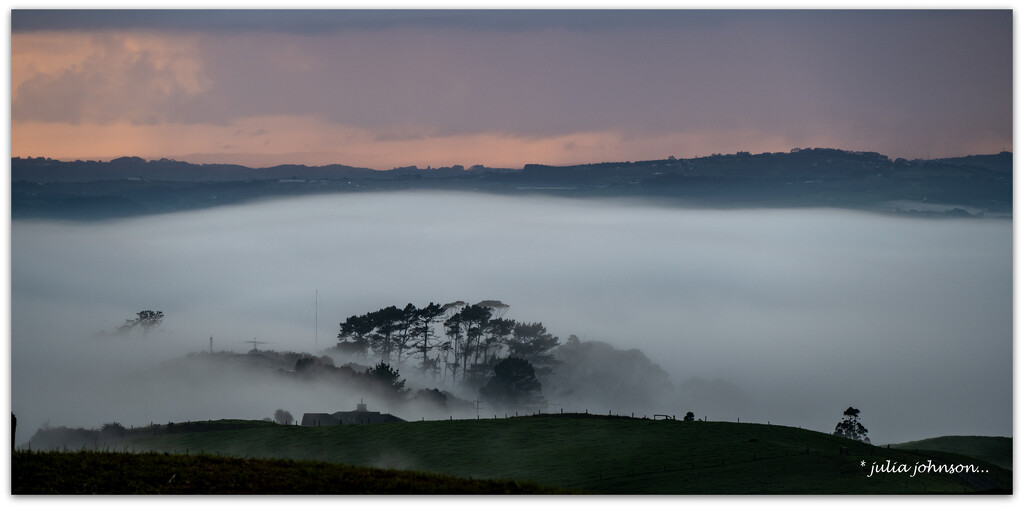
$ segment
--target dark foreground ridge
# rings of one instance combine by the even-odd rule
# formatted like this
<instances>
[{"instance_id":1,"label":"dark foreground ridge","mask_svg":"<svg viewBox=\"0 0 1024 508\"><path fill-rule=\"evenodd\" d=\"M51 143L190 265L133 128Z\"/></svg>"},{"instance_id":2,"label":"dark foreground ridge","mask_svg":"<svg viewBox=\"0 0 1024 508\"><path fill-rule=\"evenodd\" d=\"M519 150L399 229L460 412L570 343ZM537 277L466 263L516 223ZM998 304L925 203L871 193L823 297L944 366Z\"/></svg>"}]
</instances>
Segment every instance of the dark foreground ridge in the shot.
<instances>
[{"instance_id":1,"label":"dark foreground ridge","mask_svg":"<svg viewBox=\"0 0 1024 508\"><path fill-rule=\"evenodd\" d=\"M178 432L188 427L175 423L176 432L140 432L120 441L102 443L100 450L156 452L188 457L198 454L255 459L331 462L351 466L387 468L498 482L492 488L511 490L509 479L522 490L533 483L584 494L931 494L1012 493L1012 472L975 457L937 451L889 449L814 431L775 425L568 414L338 426L306 427L255 423L250 427L219 430L212 424L192 426L193 431ZM50 475L28 477L20 470L24 456L16 454L13 466L16 489L41 489L35 481L49 481ZM152 477L167 479L182 472L162 462ZM254 486L261 476L253 472L247 485ZM913 469L928 466L932 468L914 473ZM316 474L309 465L304 474ZM61 461L59 454L47 460ZM356 485L352 489L375 489Z\"/></svg>"},{"instance_id":2,"label":"dark foreground ridge","mask_svg":"<svg viewBox=\"0 0 1024 508\"><path fill-rule=\"evenodd\" d=\"M260 198L338 193L430 190L483 192L510 195L535 194L583 198L592 197L634 198L693 207L737 208L764 207L832 207L936 217L1009 217L1012 213L1012 153L929 160L892 159L879 153L816 148L776 153L751 154L746 152L687 159L669 159L562 166L530 164L520 169L457 166L421 169L415 166L382 171L338 165L315 167L288 165L257 169L234 165L200 165L164 159L151 161L129 156L107 162L89 161L65 162L42 158L12 158L12 217L93 220L172 212L248 202Z\"/></svg>"},{"instance_id":3,"label":"dark foreground ridge","mask_svg":"<svg viewBox=\"0 0 1024 508\"><path fill-rule=\"evenodd\" d=\"M227 495L250 494L557 494L568 492L527 482L467 479L427 473L349 466L334 463L277 459L251 459L185 454L109 452L102 451L48 452L15 451L12 460L12 491L13 495L30 494L223 494Z\"/></svg>"}]
</instances>

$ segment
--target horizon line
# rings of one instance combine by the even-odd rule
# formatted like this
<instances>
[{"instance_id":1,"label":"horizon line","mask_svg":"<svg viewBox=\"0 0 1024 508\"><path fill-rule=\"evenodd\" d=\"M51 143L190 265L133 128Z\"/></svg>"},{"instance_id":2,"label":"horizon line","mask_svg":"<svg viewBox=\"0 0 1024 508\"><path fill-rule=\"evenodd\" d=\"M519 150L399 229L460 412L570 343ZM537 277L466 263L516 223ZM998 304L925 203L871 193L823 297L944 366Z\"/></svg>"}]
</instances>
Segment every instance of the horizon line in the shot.
<instances>
[{"instance_id":1,"label":"horizon line","mask_svg":"<svg viewBox=\"0 0 1024 508\"><path fill-rule=\"evenodd\" d=\"M262 166L252 166L237 162L195 162L183 159L195 155L228 156L232 154L192 154L183 156L148 158L136 155L128 155L112 157L82 158L35 156L19 156L11 155L11 159L37 160L41 159L69 163L109 163L122 159L139 159L146 163L166 161L202 166L238 166L254 170L267 169L284 166L299 166L311 168L321 168L335 166L384 172L402 169L430 170L449 169L457 167L468 167L463 164L433 167L429 165L422 167L418 165L394 166L388 169L373 168L365 166L356 166L340 162L321 164L309 164L298 162L287 162ZM754 153L742 150L730 153L716 153L686 157L678 157L672 156L631 160L610 160L594 162L583 162L564 164L554 164L538 162L525 163L520 167L488 166L481 164L471 165L467 168L522 170L529 166L572 167L605 164L625 164L648 161L677 160L694 160L715 157L741 156L785 155L810 150L837 151L854 154L877 154L892 160L903 159L909 161L927 161L980 156L1000 155L1006 153L1013 154L1012 150L1002 150L990 153L974 153L933 158L928 156L909 159L901 157L894 158L882 152L866 150L854 150L830 147L812 147L802 148L796 147L787 151L765 152ZM244 158L255 154L239 154L239 158ZM268 158L276 155L270 154Z\"/></svg>"}]
</instances>

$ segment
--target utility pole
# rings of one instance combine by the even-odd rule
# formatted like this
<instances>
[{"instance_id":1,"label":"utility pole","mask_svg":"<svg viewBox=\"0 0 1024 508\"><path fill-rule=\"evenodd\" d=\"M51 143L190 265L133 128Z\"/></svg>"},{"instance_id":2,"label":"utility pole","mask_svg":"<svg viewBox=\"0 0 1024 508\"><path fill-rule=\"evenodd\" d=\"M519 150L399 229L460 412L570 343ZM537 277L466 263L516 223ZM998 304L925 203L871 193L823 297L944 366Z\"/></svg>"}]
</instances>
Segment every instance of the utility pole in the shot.
<instances>
[{"instance_id":1,"label":"utility pole","mask_svg":"<svg viewBox=\"0 0 1024 508\"><path fill-rule=\"evenodd\" d=\"M253 345L253 349L252 351L258 352L257 345L258 344L262 344L271 343L269 342L256 340L255 338L252 340L245 340L240 342L248 343L252 343Z\"/></svg>"},{"instance_id":2,"label":"utility pole","mask_svg":"<svg viewBox=\"0 0 1024 508\"><path fill-rule=\"evenodd\" d=\"M315 349L314 353L318 352L318 289L315 289Z\"/></svg>"},{"instance_id":3,"label":"utility pole","mask_svg":"<svg viewBox=\"0 0 1024 508\"><path fill-rule=\"evenodd\" d=\"M211 336L209 340L209 351L212 356L213 353L213 337Z\"/></svg>"}]
</instances>

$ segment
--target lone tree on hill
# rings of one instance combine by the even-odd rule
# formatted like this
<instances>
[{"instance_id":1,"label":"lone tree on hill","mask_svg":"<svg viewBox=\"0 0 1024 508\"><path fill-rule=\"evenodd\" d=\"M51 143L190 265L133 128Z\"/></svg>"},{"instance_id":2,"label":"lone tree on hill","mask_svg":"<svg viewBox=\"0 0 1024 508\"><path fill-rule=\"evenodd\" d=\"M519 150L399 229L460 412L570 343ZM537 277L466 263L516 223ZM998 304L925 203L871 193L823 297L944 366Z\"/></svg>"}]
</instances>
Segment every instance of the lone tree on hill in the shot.
<instances>
[{"instance_id":1,"label":"lone tree on hill","mask_svg":"<svg viewBox=\"0 0 1024 508\"><path fill-rule=\"evenodd\" d=\"M537 379L533 366L525 359L512 357L503 360L494 366L494 377L490 378L486 384L479 389L480 396L495 408L517 408L537 406L545 402L541 392L541 384Z\"/></svg>"},{"instance_id":2,"label":"lone tree on hill","mask_svg":"<svg viewBox=\"0 0 1024 508\"><path fill-rule=\"evenodd\" d=\"M835 426L834 435L868 443L870 443L870 439L867 436L868 430L860 423L859 418L860 410L850 407L844 411L844 418Z\"/></svg>"}]
</instances>

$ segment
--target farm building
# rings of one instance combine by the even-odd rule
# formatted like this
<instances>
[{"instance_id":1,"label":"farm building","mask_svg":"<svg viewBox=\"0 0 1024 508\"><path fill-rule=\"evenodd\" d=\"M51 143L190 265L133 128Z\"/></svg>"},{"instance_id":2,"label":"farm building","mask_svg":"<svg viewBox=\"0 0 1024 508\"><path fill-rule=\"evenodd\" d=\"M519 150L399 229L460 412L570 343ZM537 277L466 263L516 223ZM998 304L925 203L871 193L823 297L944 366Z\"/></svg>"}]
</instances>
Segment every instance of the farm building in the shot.
<instances>
[{"instance_id":1,"label":"farm building","mask_svg":"<svg viewBox=\"0 0 1024 508\"><path fill-rule=\"evenodd\" d=\"M301 426L322 426L345 425L365 424L395 422L403 422L406 421L390 414L373 411L368 411L366 404L360 401L355 411L339 411L331 414L325 413L304 413L301 422Z\"/></svg>"}]
</instances>

